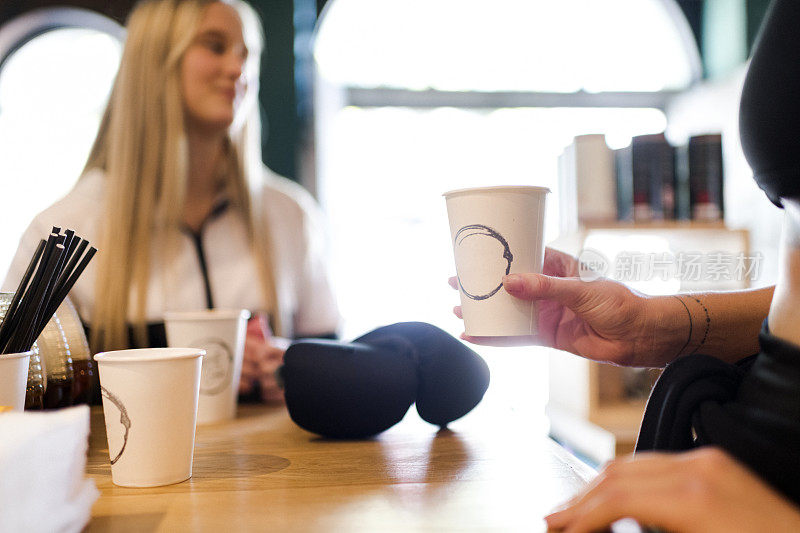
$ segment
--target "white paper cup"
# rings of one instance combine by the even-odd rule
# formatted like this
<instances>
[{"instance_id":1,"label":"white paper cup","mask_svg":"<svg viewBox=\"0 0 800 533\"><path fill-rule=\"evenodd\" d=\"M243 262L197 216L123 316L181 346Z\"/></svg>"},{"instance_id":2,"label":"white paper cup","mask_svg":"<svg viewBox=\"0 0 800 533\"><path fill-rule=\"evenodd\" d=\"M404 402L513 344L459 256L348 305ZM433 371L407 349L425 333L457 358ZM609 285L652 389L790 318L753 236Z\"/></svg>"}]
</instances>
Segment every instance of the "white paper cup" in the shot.
<instances>
[{"instance_id":1,"label":"white paper cup","mask_svg":"<svg viewBox=\"0 0 800 533\"><path fill-rule=\"evenodd\" d=\"M129 487L149 487L178 483L191 477L199 385L203 350L195 348L150 348L99 353L93 357L98 364L113 484Z\"/></svg>"},{"instance_id":2,"label":"white paper cup","mask_svg":"<svg viewBox=\"0 0 800 533\"><path fill-rule=\"evenodd\" d=\"M164 314L168 345L177 347L186 346L205 349L206 355L203 359L197 422L201 424L218 422L235 418L238 391L249 312L245 310L221 310L214 309L188 312L172 312Z\"/></svg>"},{"instance_id":3,"label":"white paper cup","mask_svg":"<svg viewBox=\"0 0 800 533\"><path fill-rule=\"evenodd\" d=\"M28 373L31 351L8 354L0 354L0 406L9 406L16 411L22 411L24 408Z\"/></svg>"},{"instance_id":4,"label":"white paper cup","mask_svg":"<svg viewBox=\"0 0 800 533\"><path fill-rule=\"evenodd\" d=\"M536 334L537 330L535 307L533 303L512 297L502 287L502 276L512 273L542 272L544 249L543 238L545 202L549 188L530 186L503 186L455 190L445 193L465 328L467 334L473 336L515 336Z\"/></svg>"}]
</instances>

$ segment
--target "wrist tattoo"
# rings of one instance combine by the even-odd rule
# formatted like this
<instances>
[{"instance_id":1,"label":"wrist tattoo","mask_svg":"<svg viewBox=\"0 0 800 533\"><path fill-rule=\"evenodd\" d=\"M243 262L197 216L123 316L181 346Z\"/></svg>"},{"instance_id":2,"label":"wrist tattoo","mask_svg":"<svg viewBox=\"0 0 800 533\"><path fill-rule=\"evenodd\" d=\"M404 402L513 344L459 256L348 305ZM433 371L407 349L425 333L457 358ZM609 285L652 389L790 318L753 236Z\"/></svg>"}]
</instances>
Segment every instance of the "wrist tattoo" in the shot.
<instances>
[{"instance_id":1,"label":"wrist tattoo","mask_svg":"<svg viewBox=\"0 0 800 533\"><path fill-rule=\"evenodd\" d=\"M676 357L680 357L681 355L689 344L691 340L693 331L693 323L691 314L688 308L681 298L676 295L672 296L682 304L686 311L689 319L689 331L687 339L685 343L678 352Z\"/></svg>"},{"instance_id":2,"label":"wrist tattoo","mask_svg":"<svg viewBox=\"0 0 800 533\"><path fill-rule=\"evenodd\" d=\"M688 355L693 355L703 346L707 339L710 328L710 315L707 307L697 297L689 297L693 300L702 308L705 316L703 336L698 344ZM677 295L673 295L683 306L687 313L689 320L689 333L686 341L676 356L680 357L684 352L691 342L694 331L694 320L688 307L681 297Z\"/></svg>"},{"instance_id":3,"label":"wrist tattoo","mask_svg":"<svg viewBox=\"0 0 800 533\"><path fill-rule=\"evenodd\" d=\"M703 336L698 346L688 355L692 355L698 351L704 344L707 338L709 332L710 326L710 316L707 307L697 298L693 298L702 308L705 314L705 327Z\"/></svg>"}]
</instances>

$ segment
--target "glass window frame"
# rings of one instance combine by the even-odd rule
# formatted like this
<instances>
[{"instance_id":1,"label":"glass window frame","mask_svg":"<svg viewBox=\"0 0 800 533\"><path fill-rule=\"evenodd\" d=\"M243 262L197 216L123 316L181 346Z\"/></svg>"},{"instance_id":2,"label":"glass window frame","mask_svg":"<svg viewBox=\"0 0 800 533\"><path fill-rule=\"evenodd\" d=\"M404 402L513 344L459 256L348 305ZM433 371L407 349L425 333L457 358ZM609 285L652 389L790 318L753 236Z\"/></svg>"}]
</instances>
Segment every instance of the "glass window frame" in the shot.
<instances>
[{"instance_id":1,"label":"glass window frame","mask_svg":"<svg viewBox=\"0 0 800 533\"><path fill-rule=\"evenodd\" d=\"M100 13L82 8L61 6L36 9L19 15L0 26L0 70L2 70L5 61L17 50L35 38L49 31L65 28L85 28L104 32L121 41L125 40L126 32L123 26L114 20Z\"/></svg>"}]
</instances>

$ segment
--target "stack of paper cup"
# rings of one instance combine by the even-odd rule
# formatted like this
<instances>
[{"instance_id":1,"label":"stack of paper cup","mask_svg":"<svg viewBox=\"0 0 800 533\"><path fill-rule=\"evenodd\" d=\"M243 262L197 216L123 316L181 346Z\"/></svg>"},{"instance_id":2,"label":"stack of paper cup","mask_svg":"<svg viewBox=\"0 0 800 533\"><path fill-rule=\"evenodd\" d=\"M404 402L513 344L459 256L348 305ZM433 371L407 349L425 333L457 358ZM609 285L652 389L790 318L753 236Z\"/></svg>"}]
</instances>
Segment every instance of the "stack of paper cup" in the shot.
<instances>
[{"instance_id":1,"label":"stack of paper cup","mask_svg":"<svg viewBox=\"0 0 800 533\"><path fill-rule=\"evenodd\" d=\"M194 348L152 348L99 353L93 357L98 364L113 483L121 486L146 487L178 483L191 477L201 363L205 351Z\"/></svg>"},{"instance_id":2,"label":"stack of paper cup","mask_svg":"<svg viewBox=\"0 0 800 533\"><path fill-rule=\"evenodd\" d=\"M245 310L225 310L213 309L188 312L172 312L164 314L168 345L172 347L188 346L203 349L207 352L203 360L197 423L203 424L235 419L238 391L249 312Z\"/></svg>"},{"instance_id":3,"label":"stack of paper cup","mask_svg":"<svg viewBox=\"0 0 800 533\"><path fill-rule=\"evenodd\" d=\"M466 334L473 336L515 336L535 334L537 330L535 306L531 302L513 298L502 287L502 276L512 273L542 272L544 248L543 237L545 202L549 188L529 186L507 186L456 190L445 193L461 299L461 304Z\"/></svg>"},{"instance_id":4,"label":"stack of paper cup","mask_svg":"<svg viewBox=\"0 0 800 533\"><path fill-rule=\"evenodd\" d=\"M9 407L15 411L22 411L24 408L29 362L32 351L8 354L0 354L0 407Z\"/></svg>"}]
</instances>

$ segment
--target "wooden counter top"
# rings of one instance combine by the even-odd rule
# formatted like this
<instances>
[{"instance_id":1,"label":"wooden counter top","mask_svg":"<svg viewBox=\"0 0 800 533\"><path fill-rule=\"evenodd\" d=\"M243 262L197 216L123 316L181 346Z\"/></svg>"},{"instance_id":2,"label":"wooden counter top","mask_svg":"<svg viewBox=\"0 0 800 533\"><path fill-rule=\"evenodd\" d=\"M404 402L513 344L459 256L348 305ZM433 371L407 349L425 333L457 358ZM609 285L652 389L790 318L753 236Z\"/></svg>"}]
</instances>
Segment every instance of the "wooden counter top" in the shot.
<instances>
[{"instance_id":1,"label":"wooden counter top","mask_svg":"<svg viewBox=\"0 0 800 533\"><path fill-rule=\"evenodd\" d=\"M421 420L413 407L402 422L372 440L340 441L324 439L296 427L283 407L242 406L235 422L198 427L192 478L180 484L154 488L125 488L112 485L102 411L97 407L92 408L92 432L87 471L102 493L93 508L88 532L207 531L298 531L347 532L460 530L485 531L545 531L543 516L583 486L595 473L547 437L537 425L515 411L481 406L442 432Z\"/></svg>"}]
</instances>

